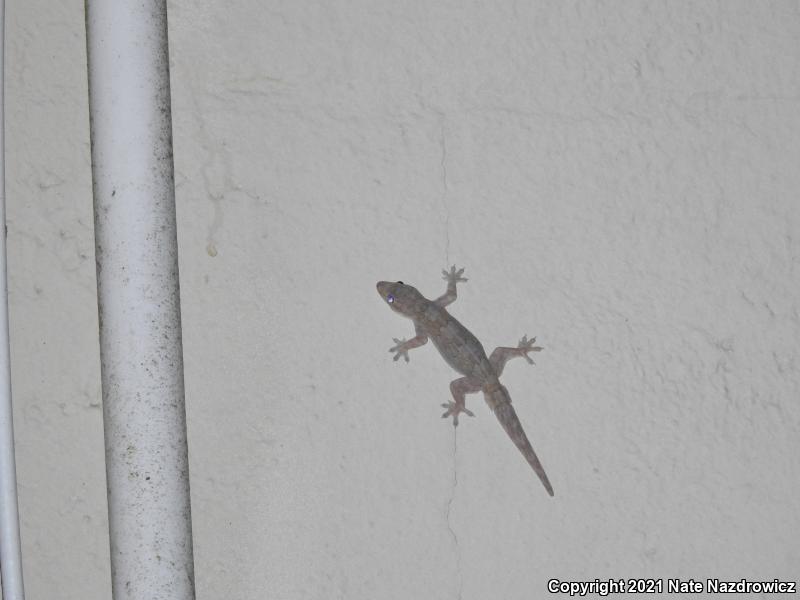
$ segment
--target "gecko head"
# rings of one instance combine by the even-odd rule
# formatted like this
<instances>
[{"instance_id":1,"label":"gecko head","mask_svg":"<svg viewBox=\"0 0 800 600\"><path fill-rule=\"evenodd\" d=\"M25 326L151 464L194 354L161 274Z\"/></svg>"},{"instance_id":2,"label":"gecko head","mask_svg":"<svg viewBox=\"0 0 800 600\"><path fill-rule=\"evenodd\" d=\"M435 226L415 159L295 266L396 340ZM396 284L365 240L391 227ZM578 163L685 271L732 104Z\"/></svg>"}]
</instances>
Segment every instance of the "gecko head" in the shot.
<instances>
[{"instance_id":1,"label":"gecko head","mask_svg":"<svg viewBox=\"0 0 800 600\"><path fill-rule=\"evenodd\" d=\"M379 294L392 310L405 316L412 317L416 305L422 297L420 293L412 286L405 284L401 281L395 282L390 282L382 281L377 283L377 290Z\"/></svg>"}]
</instances>

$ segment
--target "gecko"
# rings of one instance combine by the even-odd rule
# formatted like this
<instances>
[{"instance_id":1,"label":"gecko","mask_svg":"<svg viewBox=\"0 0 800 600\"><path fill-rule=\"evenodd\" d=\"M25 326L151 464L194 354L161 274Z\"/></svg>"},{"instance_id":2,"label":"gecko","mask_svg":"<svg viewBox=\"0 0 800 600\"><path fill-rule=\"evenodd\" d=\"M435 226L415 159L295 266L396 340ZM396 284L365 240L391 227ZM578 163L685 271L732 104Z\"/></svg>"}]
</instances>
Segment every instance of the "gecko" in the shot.
<instances>
[{"instance_id":1,"label":"gecko","mask_svg":"<svg viewBox=\"0 0 800 600\"><path fill-rule=\"evenodd\" d=\"M535 345L536 338L523 337L516 348L498 346L488 358L480 341L445 309L457 299L457 283L468 281L463 276L464 270L452 266L449 271L443 270L443 279L447 281L446 293L434 300L427 300L415 287L401 282L378 282L376 287L379 294L394 312L412 320L416 336L409 340L392 338L396 345L389 349L396 361L401 358L409 362L408 351L424 345L430 339L444 360L462 376L449 384L454 401L441 405L447 409L442 418L452 417L454 427L458 425L460 412L474 418L474 413L465 407L465 395L482 391L486 402L508 435L538 476L550 496L554 496L554 491L540 462L532 447L512 405L510 395L499 379L507 362L514 357L524 357L529 364L536 364L529 356L529 352L540 352L543 348Z\"/></svg>"}]
</instances>

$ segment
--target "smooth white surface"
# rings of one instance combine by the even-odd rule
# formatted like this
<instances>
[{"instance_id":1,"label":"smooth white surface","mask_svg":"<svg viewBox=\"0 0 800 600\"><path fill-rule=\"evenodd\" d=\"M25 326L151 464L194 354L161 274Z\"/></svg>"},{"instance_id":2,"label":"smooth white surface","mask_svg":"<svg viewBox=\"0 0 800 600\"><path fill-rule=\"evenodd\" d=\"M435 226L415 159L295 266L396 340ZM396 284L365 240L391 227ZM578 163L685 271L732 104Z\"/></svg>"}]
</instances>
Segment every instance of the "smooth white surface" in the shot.
<instances>
[{"instance_id":1,"label":"smooth white surface","mask_svg":"<svg viewBox=\"0 0 800 600\"><path fill-rule=\"evenodd\" d=\"M187 454L171 132L166 6L162 0L109 2L88 0L86 9L98 296L113 598L191 600L194 592L188 462Z\"/></svg>"},{"instance_id":2,"label":"smooth white surface","mask_svg":"<svg viewBox=\"0 0 800 600\"><path fill-rule=\"evenodd\" d=\"M546 596L546 580L606 577L798 577L800 514L800 378L797 361L800 122L797 70L799 21L793 3L515 3L390 3L318 3L170 4L173 111L197 595L210 598L441 598L529 600ZM109 590L99 391L81 4L32 1L11 7L9 59L9 271L23 540L29 596L101 600ZM410 365L392 363L388 348L412 329L382 304L373 288L378 279L403 279L432 297L444 289L439 273L446 262L463 265L469 278L451 311L490 348L534 334L544 348L535 367L511 362L502 378L557 491L551 500L478 398L467 398L477 417L461 424L454 454L453 428L439 417L454 375L430 346L412 353Z\"/></svg>"},{"instance_id":3,"label":"smooth white surface","mask_svg":"<svg viewBox=\"0 0 800 600\"><path fill-rule=\"evenodd\" d=\"M17 489L13 419L8 318L7 259L5 227L5 117L4 83L5 1L0 0L0 223L4 227L0 233L0 572L2 576L2 598L9 600L24 600L24 594Z\"/></svg>"}]
</instances>

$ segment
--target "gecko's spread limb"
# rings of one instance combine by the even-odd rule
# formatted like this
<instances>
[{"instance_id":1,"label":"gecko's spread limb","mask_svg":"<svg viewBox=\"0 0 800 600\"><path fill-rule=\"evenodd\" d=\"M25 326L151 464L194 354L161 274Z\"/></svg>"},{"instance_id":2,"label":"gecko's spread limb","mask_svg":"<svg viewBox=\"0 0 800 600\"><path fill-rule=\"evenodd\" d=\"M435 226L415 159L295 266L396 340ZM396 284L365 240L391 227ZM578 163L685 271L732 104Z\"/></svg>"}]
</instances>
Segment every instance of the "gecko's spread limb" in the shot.
<instances>
[{"instance_id":1,"label":"gecko's spread limb","mask_svg":"<svg viewBox=\"0 0 800 600\"><path fill-rule=\"evenodd\" d=\"M529 352L540 352L543 348L534 345L537 339L534 337L529 340L525 334L522 339L519 341L518 346L520 353L526 360L531 365L535 364L534 362L528 355Z\"/></svg>"},{"instance_id":2,"label":"gecko's spread limb","mask_svg":"<svg viewBox=\"0 0 800 600\"><path fill-rule=\"evenodd\" d=\"M513 348L507 347L499 347L494 350L489 358L496 375L499 377L502 373L507 362L513 358L518 357L524 357L529 364L534 365L534 361L527 355L531 352L540 352L544 348L534 345L537 338L528 339L526 334L519 342L517 347Z\"/></svg>"},{"instance_id":3,"label":"gecko's spread limb","mask_svg":"<svg viewBox=\"0 0 800 600\"><path fill-rule=\"evenodd\" d=\"M453 402L449 402L441 405L443 407L448 409L444 414L443 412L442 418L453 417L453 425L454 427L458 426L458 415L462 412L471 417L475 416L473 412L467 409L466 409L464 405Z\"/></svg>"},{"instance_id":4,"label":"gecko's spread limb","mask_svg":"<svg viewBox=\"0 0 800 600\"><path fill-rule=\"evenodd\" d=\"M449 305L457 299L457 283L462 282L466 282L467 278L462 277L464 269L457 269L454 264L449 271L442 269L443 279L447 281L447 289L445 293L434 301L435 304L443 308Z\"/></svg>"},{"instance_id":5,"label":"gecko's spread limb","mask_svg":"<svg viewBox=\"0 0 800 600\"><path fill-rule=\"evenodd\" d=\"M406 344L407 340L403 339L401 340L393 337L393 341L397 344L388 350L393 353L394 351L395 355L392 360L397 361L401 357L405 358L405 362L409 362L408 349Z\"/></svg>"},{"instance_id":6,"label":"gecko's spread limb","mask_svg":"<svg viewBox=\"0 0 800 600\"><path fill-rule=\"evenodd\" d=\"M465 282L469 280L462 277L465 269L463 268L457 270L454 264L450 269L450 271L442 270L443 279L447 281L454 284L460 282Z\"/></svg>"}]
</instances>

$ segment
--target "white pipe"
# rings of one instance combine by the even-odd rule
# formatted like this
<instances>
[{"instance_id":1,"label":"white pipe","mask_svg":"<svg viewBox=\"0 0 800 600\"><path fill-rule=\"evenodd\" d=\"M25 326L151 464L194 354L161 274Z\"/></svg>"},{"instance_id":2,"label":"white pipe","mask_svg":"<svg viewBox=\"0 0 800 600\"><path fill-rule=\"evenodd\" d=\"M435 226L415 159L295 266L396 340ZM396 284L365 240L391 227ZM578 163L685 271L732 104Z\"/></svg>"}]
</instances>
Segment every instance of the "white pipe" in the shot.
<instances>
[{"instance_id":1,"label":"white pipe","mask_svg":"<svg viewBox=\"0 0 800 600\"><path fill-rule=\"evenodd\" d=\"M113 598L143 600L193 600L194 582L183 376L168 58L166 0L86 0L86 19L98 299Z\"/></svg>"},{"instance_id":2,"label":"white pipe","mask_svg":"<svg viewBox=\"0 0 800 600\"><path fill-rule=\"evenodd\" d=\"M2 238L0 252L0 571L2 575L2 599L7 600L24 600L22 565L20 542L12 409L7 281L7 265L5 215L5 178L4 113L4 66L5 12L4 0L0 0L0 215L2 219Z\"/></svg>"}]
</instances>

